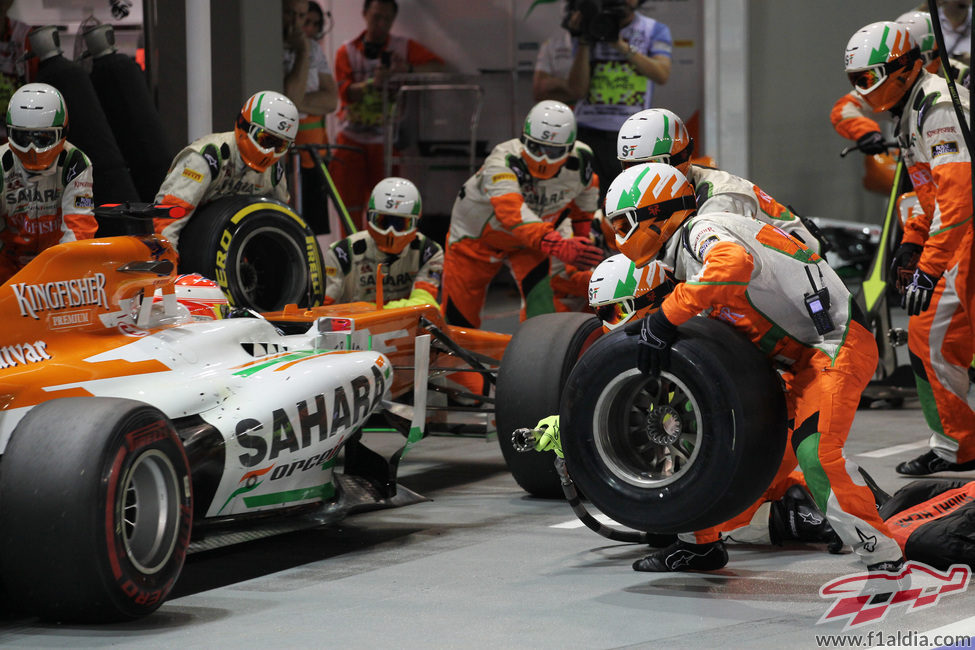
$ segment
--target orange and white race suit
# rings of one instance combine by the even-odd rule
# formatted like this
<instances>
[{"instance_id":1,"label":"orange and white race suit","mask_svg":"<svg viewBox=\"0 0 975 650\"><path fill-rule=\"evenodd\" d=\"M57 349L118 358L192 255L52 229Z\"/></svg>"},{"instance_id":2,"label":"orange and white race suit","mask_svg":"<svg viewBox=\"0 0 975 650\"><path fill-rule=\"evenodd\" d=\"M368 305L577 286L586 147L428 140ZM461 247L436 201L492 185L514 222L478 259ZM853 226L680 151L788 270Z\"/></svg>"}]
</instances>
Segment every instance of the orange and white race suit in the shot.
<instances>
[{"instance_id":1,"label":"orange and white race suit","mask_svg":"<svg viewBox=\"0 0 975 650\"><path fill-rule=\"evenodd\" d=\"M876 344L845 285L822 257L778 228L740 215L713 213L692 217L667 243L659 259L674 269L678 284L660 307L670 323L680 325L699 313L725 322L744 333L777 367L791 374L787 399L794 426L790 442L795 455L787 453L777 479L785 479L797 459L813 498L843 542L851 546L867 564L899 559L902 553L876 512L873 494L864 483L856 465L842 453L862 391L875 372L878 359ZM820 334L807 309L805 296L828 291L828 299L820 300L835 328Z\"/></svg>"},{"instance_id":2,"label":"orange and white race suit","mask_svg":"<svg viewBox=\"0 0 975 650\"><path fill-rule=\"evenodd\" d=\"M725 212L744 215L775 226L798 238L816 252L820 252L820 242L809 231L798 216L756 185L743 178L715 168L692 164L688 168L687 178L694 187L699 214L714 212Z\"/></svg>"},{"instance_id":3,"label":"orange and white race suit","mask_svg":"<svg viewBox=\"0 0 975 650\"><path fill-rule=\"evenodd\" d=\"M270 196L286 203L290 198L283 166L281 161L276 162L263 172L259 172L246 165L241 158L236 142L235 133L232 131L207 135L193 142L177 154L155 198L155 203L179 205L187 210L186 216L178 220L166 219L156 219L154 223L155 232L167 237L177 250L179 234L196 208L217 198L230 195L257 195Z\"/></svg>"},{"instance_id":4,"label":"orange and white race suit","mask_svg":"<svg viewBox=\"0 0 975 650\"><path fill-rule=\"evenodd\" d=\"M558 173L550 179L538 179L531 175L521 156L522 145L518 139L511 139L496 146L476 173L464 183L453 206L445 256L442 305L446 320L451 324L478 327L488 285L503 264L507 264L518 285L522 300L521 318L568 309L553 293L553 282L568 292L577 289L586 294L590 271L579 271L540 251L540 240L557 226L562 237L586 236L598 205L598 180L592 169L592 152L585 144L577 141Z\"/></svg>"},{"instance_id":5,"label":"orange and white race suit","mask_svg":"<svg viewBox=\"0 0 975 650\"><path fill-rule=\"evenodd\" d=\"M324 263L326 278L326 304L360 301L373 302L376 298L376 266L383 263L383 293L384 303L408 298L415 289L422 289L436 299L438 295L442 277L444 257L442 249L438 243L421 233L398 254L390 254L379 250L373 237L368 231L363 231L335 243L324 253Z\"/></svg>"},{"instance_id":6,"label":"orange and white race suit","mask_svg":"<svg viewBox=\"0 0 975 650\"><path fill-rule=\"evenodd\" d=\"M56 244L94 237L98 227L93 214L92 166L84 153L66 141L64 147L53 165L39 173L26 170L7 144L0 146L0 232L0 283L5 282L42 251Z\"/></svg>"},{"instance_id":7,"label":"orange and white race suit","mask_svg":"<svg viewBox=\"0 0 975 650\"><path fill-rule=\"evenodd\" d=\"M973 355L973 301L964 288L971 285L972 202L971 197L971 162L945 80L924 71L909 94L897 127L905 163L923 212L905 221L903 242L924 245L917 267L934 277L940 277L929 308L909 320L909 350L926 419L932 429L931 448L949 463L975 460L975 413L966 401L969 385L968 371ZM961 100L967 117L968 99L962 94Z\"/></svg>"}]
</instances>

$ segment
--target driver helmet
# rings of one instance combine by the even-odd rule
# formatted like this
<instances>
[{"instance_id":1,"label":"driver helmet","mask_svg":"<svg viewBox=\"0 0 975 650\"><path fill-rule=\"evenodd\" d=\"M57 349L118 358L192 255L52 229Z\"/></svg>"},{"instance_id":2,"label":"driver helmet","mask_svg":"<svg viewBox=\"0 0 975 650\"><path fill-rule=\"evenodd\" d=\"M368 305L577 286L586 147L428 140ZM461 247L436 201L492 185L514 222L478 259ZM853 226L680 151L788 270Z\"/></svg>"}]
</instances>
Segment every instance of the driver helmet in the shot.
<instances>
[{"instance_id":1,"label":"driver helmet","mask_svg":"<svg viewBox=\"0 0 975 650\"><path fill-rule=\"evenodd\" d=\"M912 37L919 48L923 66L930 72L937 73L940 65L937 41L929 13L925 11L910 11L896 18L897 23L907 25Z\"/></svg>"},{"instance_id":2,"label":"driver helmet","mask_svg":"<svg viewBox=\"0 0 975 650\"><path fill-rule=\"evenodd\" d=\"M618 328L635 319L639 319L657 310L665 297L672 289L674 285L673 279L668 275L666 266L657 260L640 268L623 254L618 254L604 260L593 270L589 284L589 303L602 322L603 330L608 332Z\"/></svg>"},{"instance_id":3,"label":"driver helmet","mask_svg":"<svg viewBox=\"0 0 975 650\"><path fill-rule=\"evenodd\" d=\"M640 267L649 263L687 218L697 212L693 187L677 168L660 163L644 163L625 170L613 180L607 192L605 203L606 216L612 225L619 250Z\"/></svg>"},{"instance_id":4,"label":"driver helmet","mask_svg":"<svg viewBox=\"0 0 975 650\"><path fill-rule=\"evenodd\" d=\"M421 216L421 199L417 187L408 179L397 177L389 177L379 182L372 191L367 208L367 227L379 250L391 254L398 254L417 237L418 222Z\"/></svg>"},{"instance_id":5,"label":"driver helmet","mask_svg":"<svg viewBox=\"0 0 975 650\"><path fill-rule=\"evenodd\" d=\"M640 163L655 162L672 165L686 175L690 164L690 159L693 149L693 141L681 119L676 114L666 109L654 108L640 111L628 117L621 127L617 139L617 149L618 157L624 169Z\"/></svg>"},{"instance_id":6,"label":"driver helmet","mask_svg":"<svg viewBox=\"0 0 975 650\"><path fill-rule=\"evenodd\" d=\"M11 97L8 104L6 119L6 126L10 148L27 170L37 172L51 168L64 148L68 118L66 105L60 92L54 87L44 83L30 83L19 88Z\"/></svg>"},{"instance_id":7,"label":"driver helmet","mask_svg":"<svg viewBox=\"0 0 975 650\"><path fill-rule=\"evenodd\" d=\"M235 127L236 140L242 160L250 167L259 172L263 172L277 161L287 150L294 141L298 131L299 113L293 102L282 94L272 91L260 91L251 96L244 104L238 117Z\"/></svg>"},{"instance_id":8,"label":"driver helmet","mask_svg":"<svg viewBox=\"0 0 975 650\"><path fill-rule=\"evenodd\" d=\"M546 179L554 177L568 158L576 138L576 121L572 109L560 102L552 100L546 100L535 105L529 112L526 118L521 139L522 145L522 156L532 176L541 179Z\"/></svg>"},{"instance_id":9,"label":"driver helmet","mask_svg":"<svg viewBox=\"0 0 975 650\"><path fill-rule=\"evenodd\" d=\"M845 54L845 69L851 83L858 94L877 112L888 110L897 104L912 86L921 70L922 64L920 49L913 39L908 25L887 21L882 21L867 25L855 33L848 42Z\"/></svg>"}]
</instances>

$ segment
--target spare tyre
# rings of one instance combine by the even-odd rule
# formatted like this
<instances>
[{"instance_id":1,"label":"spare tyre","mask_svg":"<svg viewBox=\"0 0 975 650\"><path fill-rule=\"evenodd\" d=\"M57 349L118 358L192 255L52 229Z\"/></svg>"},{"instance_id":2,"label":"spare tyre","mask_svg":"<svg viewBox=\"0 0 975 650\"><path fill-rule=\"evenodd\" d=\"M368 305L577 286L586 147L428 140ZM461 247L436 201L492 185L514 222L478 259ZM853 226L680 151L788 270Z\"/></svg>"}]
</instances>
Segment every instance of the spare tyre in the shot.
<instances>
[{"instance_id":1,"label":"spare tyre","mask_svg":"<svg viewBox=\"0 0 975 650\"><path fill-rule=\"evenodd\" d=\"M499 444L508 467L519 486L531 495L542 498L564 498L560 479L554 465L555 456L551 453L519 452L513 446L511 435L515 429L534 426L541 418L558 413L562 390L572 368L581 355L602 333L600 321L588 313L553 313L536 316L523 322L506 347L499 370L496 394L496 416Z\"/></svg>"},{"instance_id":2,"label":"spare tyre","mask_svg":"<svg viewBox=\"0 0 975 650\"><path fill-rule=\"evenodd\" d=\"M198 208L180 233L178 248L180 273L198 273L216 281L227 296L231 307L248 308L261 312L282 310L288 303L314 307L321 304L324 298L324 278L318 245L314 234L301 217L287 205L269 197L249 196L229 196L220 198Z\"/></svg>"},{"instance_id":3,"label":"spare tyre","mask_svg":"<svg viewBox=\"0 0 975 650\"><path fill-rule=\"evenodd\" d=\"M659 533L691 532L719 524L746 510L768 488L782 460L787 437L786 407L781 381L767 359L746 337L726 324L698 316L680 327L680 336L671 349L669 364L659 377L646 377L636 367L638 338L619 329L595 342L576 364L568 378L561 402L561 440L570 477L596 508L618 522L638 530Z\"/></svg>"}]
</instances>

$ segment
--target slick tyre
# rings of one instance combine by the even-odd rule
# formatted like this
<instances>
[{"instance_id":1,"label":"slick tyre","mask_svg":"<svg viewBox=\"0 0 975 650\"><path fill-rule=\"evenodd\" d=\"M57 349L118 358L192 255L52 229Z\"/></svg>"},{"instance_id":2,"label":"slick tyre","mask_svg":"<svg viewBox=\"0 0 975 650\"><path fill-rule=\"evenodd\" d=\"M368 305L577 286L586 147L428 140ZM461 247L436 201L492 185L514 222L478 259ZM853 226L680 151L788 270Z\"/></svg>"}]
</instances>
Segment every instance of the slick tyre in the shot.
<instances>
[{"instance_id":1,"label":"slick tyre","mask_svg":"<svg viewBox=\"0 0 975 650\"><path fill-rule=\"evenodd\" d=\"M506 348L499 371L496 393L496 416L499 444L508 467L519 486L533 496L544 498L563 498L563 493L552 453L520 452L514 449L510 435L515 429L533 426L544 417L558 413L562 389L571 369L581 355L602 333L600 321L591 315L576 313L554 313L533 317L523 322Z\"/></svg>"},{"instance_id":2,"label":"slick tyre","mask_svg":"<svg viewBox=\"0 0 975 650\"><path fill-rule=\"evenodd\" d=\"M658 378L646 378L636 367L638 338L619 330L598 340L575 365L566 383L561 405L561 438L569 475L600 512L634 529L658 533L687 532L718 525L743 511L765 492L781 463L787 438L786 407L780 380L766 359L744 336L719 321L698 317L680 327L680 337L670 350L670 362Z\"/></svg>"},{"instance_id":3,"label":"slick tyre","mask_svg":"<svg viewBox=\"0 0 975 650\"><path fill-rule=\"evenodd\" d=\"M199 273L216 281L227 296L232 307L253 309L259 312L282 310L287 303L308 306L320 305L324 298L324 279L319 249L314 234L302 219L286 204L266 197L246 196L232 196L218 199L199 208L179 235L179 273Z\"/></svg>"},{"instance_id":4,"label":"slick tyre","mask_svg":"<svg viewBox=\"0 0 975 650\"><path fill-rule=\"evenodd\" d=\"M95 623L135 619L155 611L167 597L181 571L190 538L192 519L192 498L187 458L171 422L156 408L130 399L79 397L58 399L35 406L16 427L4 452L0 480L0 566L5 587L29 611L51 621Z\"/></svg>"}]
</instances>

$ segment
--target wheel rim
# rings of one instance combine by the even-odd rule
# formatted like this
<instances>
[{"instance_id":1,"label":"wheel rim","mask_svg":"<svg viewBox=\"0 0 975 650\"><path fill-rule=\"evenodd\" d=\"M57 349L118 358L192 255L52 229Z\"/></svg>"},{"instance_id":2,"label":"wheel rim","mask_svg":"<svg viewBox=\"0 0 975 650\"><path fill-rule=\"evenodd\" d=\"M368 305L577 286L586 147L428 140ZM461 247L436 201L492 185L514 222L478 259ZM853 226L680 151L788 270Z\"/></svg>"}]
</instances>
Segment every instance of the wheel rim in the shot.
<instances>
[{"instance_id":1,"label":"wheel rim","mask_svg":"<svg viewBox=\"0 0 975 650\"><path fill-rule=\"evenodd\" d=\"M139 455L126 473L121 488L122 538L128 560L143 574L152 574L163 568L173 552L179 533L180 480L174 467L167 456L158 450L149 450Z\"/></svg>"},{"instance_id":2,"label":"wheel rim","mask_svg":"<svg viewBox=\"0 0 975 650\"><path fill-rule=\"evenodd\" d=\"M697 401L684 383L666 371L658 378L647 378L634 368L618 376L606 386L597 401L593 418L594 440L598 456L611 473L623 481L640 488L663 487L677 480L691 469L698 456L701 445L702 431L701 410Z\"/></svg>"},{"instance_id":3,"label":"wheel rim","mask_svg":"<svg viewBox=\"0 0 975 650\"><path fill-rule=\"evenodd\" d=\"M290 303L298 303L303 296L308 280L308 275L304 249L293 239L276 227L259 227L246 234L240 245L235 265L236 274L246 305L259 311L274 311Z\"/></svg>"}]
</instances>

